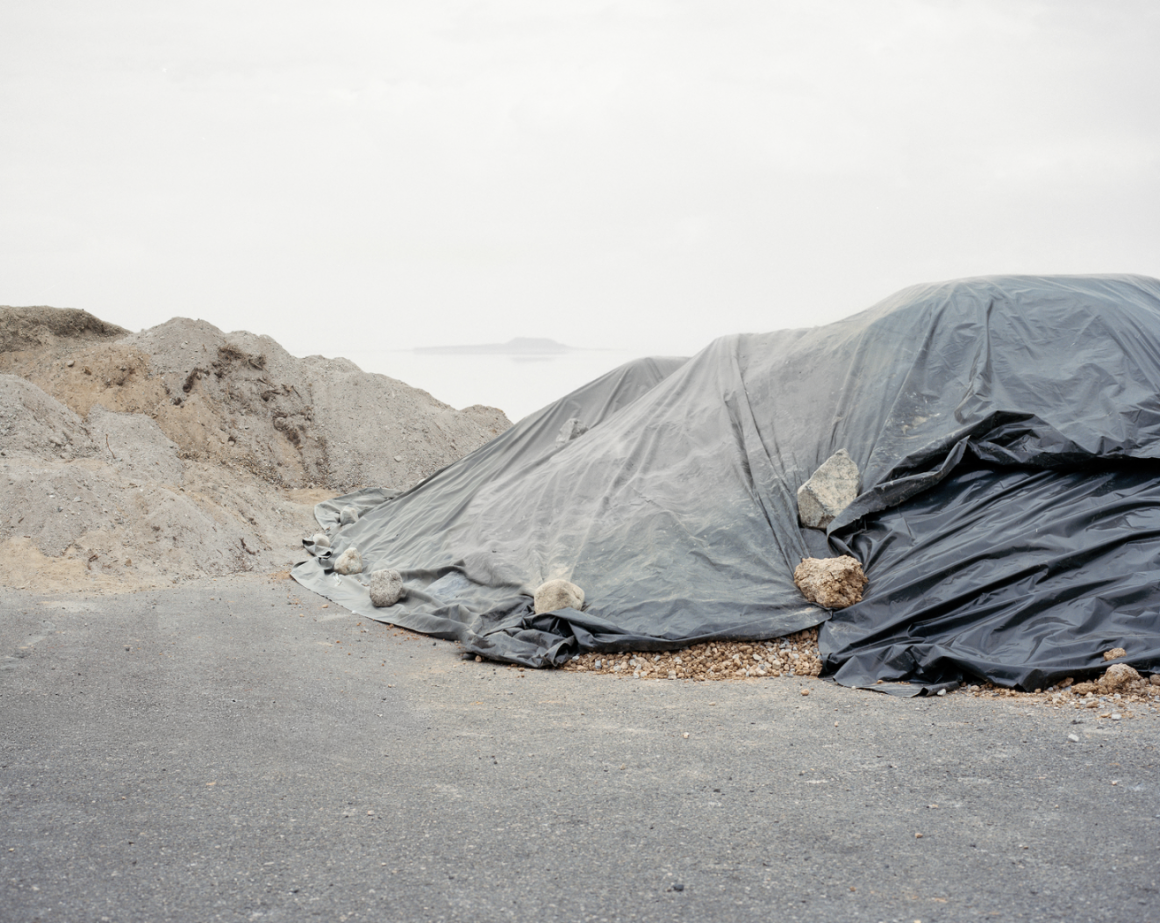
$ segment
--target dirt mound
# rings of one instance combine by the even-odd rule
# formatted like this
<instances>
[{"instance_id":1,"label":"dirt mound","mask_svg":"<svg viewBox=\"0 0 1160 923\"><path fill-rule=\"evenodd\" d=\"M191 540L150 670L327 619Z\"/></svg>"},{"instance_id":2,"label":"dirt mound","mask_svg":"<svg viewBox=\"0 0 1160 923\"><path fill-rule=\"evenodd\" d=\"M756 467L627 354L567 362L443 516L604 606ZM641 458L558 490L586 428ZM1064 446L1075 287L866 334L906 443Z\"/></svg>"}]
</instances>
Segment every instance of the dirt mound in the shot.
<instances>
[{"instance_id":1,"label":"dirt mound","mask_svg":"<svg viewBox=\"0 0 1160 923\"><path fill-rule=\"evenodd\" d=\"M0 353L0 544L0 581L11 586L47 581L94 589L155 584L178 579L285 567L297 558L301 536L313 529L313 503L362 486L408 487L493 438L511 424L499 410L476 406L460 412L393 378L365 373L347 359L293 358L270 337L224 332L203 321L176 319L134 335L80 311L45 308L0 308L0 334L11 347Z\"/></svg>"},{"instance_id":2,"label":"dirt mound","mask_svg":"<svg viewBox=\"0 0 1160 923\"><path fill-rule=\"evenodd\" d=\"M70 343L77 345L86 341L119 337L127 333L126 329L103 321L80 309L62 309L43 306L13 307L0 305L0 353L8 353L23 350Z\"/></svg>"},{"instance_id":3,"label":"dirt mound","mask_svg":"<svg viewBox=\"0 0 1160 923\"><path fill-rule=\"evenodd\" d=\"M294 358L269 337L242 332L228 335L206 322L178 318L143 332L61 350L55 342L0 359L0 369L23 376L83 417L97 404L111 411L147 414L177 446L181 457L247 470L276 485L297 488L322 486L341 493L364 485L408 487L471 451L511 425L500 410L475 406L459 412L419 390L386 376L365 373L347 359Z\"/></svg>"}]
</instances>

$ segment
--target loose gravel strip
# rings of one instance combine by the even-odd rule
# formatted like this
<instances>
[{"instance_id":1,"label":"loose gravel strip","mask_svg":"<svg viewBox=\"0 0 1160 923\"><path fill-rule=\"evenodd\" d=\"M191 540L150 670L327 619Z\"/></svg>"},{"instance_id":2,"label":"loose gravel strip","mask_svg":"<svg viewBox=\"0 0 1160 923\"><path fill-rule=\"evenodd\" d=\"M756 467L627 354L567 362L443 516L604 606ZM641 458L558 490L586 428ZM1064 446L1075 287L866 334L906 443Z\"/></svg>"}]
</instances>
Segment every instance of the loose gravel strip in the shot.
<instances>
[{"instance_id":1,"label":"loose gravel strip","mask_svg":"<svg viewBox=\"0 0 1160 923\"><path fill-rule=\"evenodd\" d=\"M1019 704L1026 704L1058 709L1071 709L1092 714L1096 717L1116 721L1142 717L1160 717L1160 686L1152 685L1146 680L1133 684L1125 691L1106 694L1088 690L1090 683L1077 684L1081 691L1077 692L1069 678L1047 689L1024 692L1008 689L989 683L967 685L953 693L981 697L1018 700Z\"/></svg>"},{"instance_id":2,"label":"loose gravel strip","mask_svg":"<svg viewBox=\"0 0 1160 923\"><path fill-rule=\"evenodd\" d=\"M733 680L750 678L792 676L817 677L821 672L822 666L817 644L818 632L815 627L778 639L761 642L709 642L674 651L650 652L583 653L560 668L567 671L612 674L644 679Z\"/></svg>"},{"instance_id":3,"label":"loose gravel strip","mask_svg":"<svg viewBox=\"0 0 1160 923\"><path fill-rule=\"evenodd\" d=\"M641 679L736 680L783 676L818 677L823 669L817 645L818 630L813 628L778 639L762 642L709 642L674 651L646 652L585 653L575 657L559 669L572 672L604 674ZM1133 684L1126 691L1108 694L1084 693L1089 684L1081 684L1078 694L1070 678L1046 689L1026 692L1000 687L988 682L963 686L949 694L1004 699L1017 703L1058 709L1095 710L1094 717L1117 721L1143 717L1160 717L1160 687L1143 680Z\"/></svg>"}]
</instances>

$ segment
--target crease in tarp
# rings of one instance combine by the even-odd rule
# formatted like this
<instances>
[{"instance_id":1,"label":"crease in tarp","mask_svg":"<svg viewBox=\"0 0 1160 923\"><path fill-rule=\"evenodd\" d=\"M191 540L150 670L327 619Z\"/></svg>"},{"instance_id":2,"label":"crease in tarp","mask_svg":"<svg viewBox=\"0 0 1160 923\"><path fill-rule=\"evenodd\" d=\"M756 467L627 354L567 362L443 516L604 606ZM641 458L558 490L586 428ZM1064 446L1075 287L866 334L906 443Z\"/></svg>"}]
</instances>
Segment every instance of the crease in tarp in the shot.
<instances>
[{"instance_id":1,"label":"crease in tarp","mask_svg":"<svg viewBox=\"0 0 1160 923\"><path fill-rule=\"evenodd\" d=\"M332 551L295 568L295 579L363 615L454 639L486 657L544 667L583 650L672 648L711 639L767 639L819 624L826 669L842 684L923 692L978 678L1029 689L1100 670L1103 650L1123 645L1137 670L1160 668L1160 591L1148 581L1160 562L1160 480L1160 282L1139 276L1059 277L1005 276L914 286L855 316L823 327L720 338L692 359L643 360L623 366L534 414L474 453L392 500L349 494L320 511L320 525L332 527ZM862 473L863 492L823 533L799 527L795 491L835 450L847 449ZM801 556L849 553L861 561L870 582L862 602L833 614L804 602L791 579ZM389 566L402 571L410 596L387 611L370 607L364 579L329 575L326 562L355 543L369 569ZM586 590L586 612L534 616L530 594L541 581L569 578ZM358 523L333 529L335 511L347 500L367 503ZM559 428L573 416L590 428L580 438L556 447Z\"/></svg>"}]
</instances>

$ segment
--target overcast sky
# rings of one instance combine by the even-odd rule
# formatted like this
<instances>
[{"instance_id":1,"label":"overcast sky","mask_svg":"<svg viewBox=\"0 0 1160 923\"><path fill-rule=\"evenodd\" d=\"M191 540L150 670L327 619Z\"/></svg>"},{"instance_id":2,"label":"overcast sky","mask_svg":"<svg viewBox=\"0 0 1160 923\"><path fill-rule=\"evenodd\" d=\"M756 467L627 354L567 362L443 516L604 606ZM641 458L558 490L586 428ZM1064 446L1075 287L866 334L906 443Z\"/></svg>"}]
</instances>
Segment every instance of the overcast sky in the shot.
<instances>
[{"instance_id":1,"label":"overcast sky","mask_svg":"<svg viewBox=\"0 0 1160 923\"><path fill-rule=\"evenodd\" d=\"M0 12L0 303L80 307L134 330L180 315L272 335L295 354L496 341L520 335L659 353L690 353L720 334L810 325L854 313L907 284L979 274L1129 272L1160 276L1160 5L1155 2L951 2L942 0L585 2L581 0L360 2L8 1Z\"/></svg>"}]
</instances>

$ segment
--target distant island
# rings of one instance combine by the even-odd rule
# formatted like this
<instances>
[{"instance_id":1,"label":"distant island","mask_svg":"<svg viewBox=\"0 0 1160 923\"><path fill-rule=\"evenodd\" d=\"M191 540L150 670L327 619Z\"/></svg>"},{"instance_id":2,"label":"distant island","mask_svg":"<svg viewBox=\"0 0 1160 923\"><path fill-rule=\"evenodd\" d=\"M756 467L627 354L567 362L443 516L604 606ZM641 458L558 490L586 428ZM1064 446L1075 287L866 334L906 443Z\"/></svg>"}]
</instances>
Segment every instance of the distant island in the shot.
<instances>
[{"instance_id":1,"label":"distant island","mask_svg":"<svg viewBox=\"0 0 1160 923\"><path fill-rule=\"evenodd\" d=\"M484 354L523 357L559 355L576 351L576 349L547 338L534 338L518 337L501 344L488 344L449 346L419 347L412 349L414 353L433 354Z\"/></svg>"}]
</instances>

